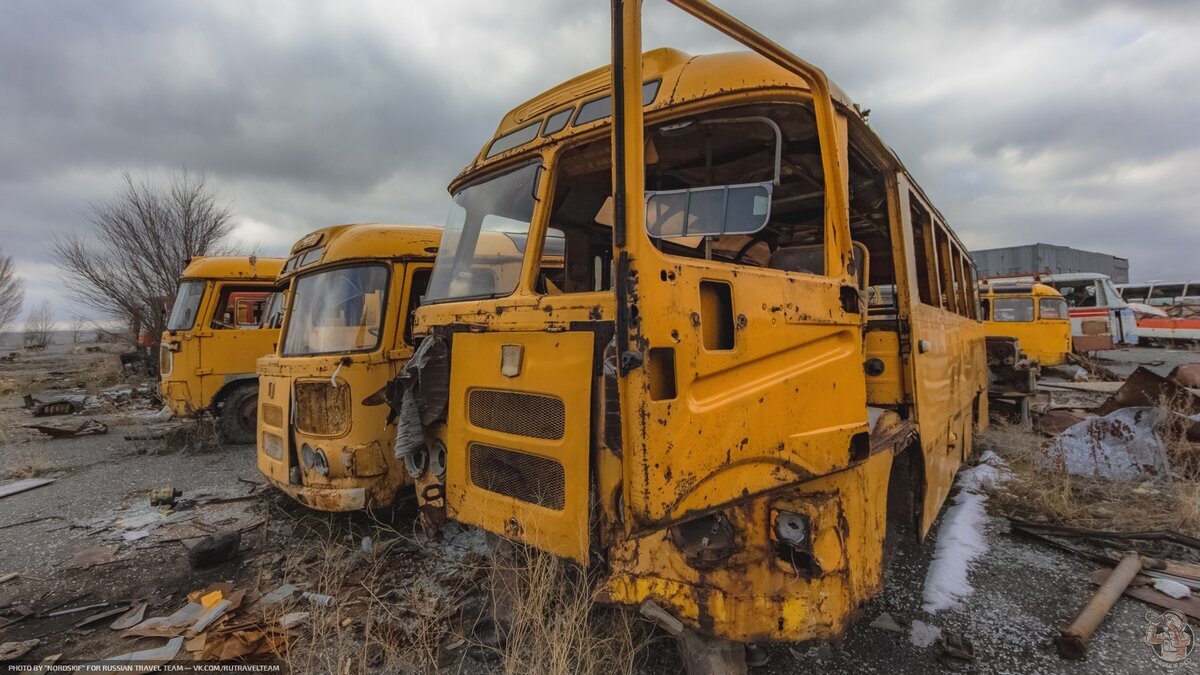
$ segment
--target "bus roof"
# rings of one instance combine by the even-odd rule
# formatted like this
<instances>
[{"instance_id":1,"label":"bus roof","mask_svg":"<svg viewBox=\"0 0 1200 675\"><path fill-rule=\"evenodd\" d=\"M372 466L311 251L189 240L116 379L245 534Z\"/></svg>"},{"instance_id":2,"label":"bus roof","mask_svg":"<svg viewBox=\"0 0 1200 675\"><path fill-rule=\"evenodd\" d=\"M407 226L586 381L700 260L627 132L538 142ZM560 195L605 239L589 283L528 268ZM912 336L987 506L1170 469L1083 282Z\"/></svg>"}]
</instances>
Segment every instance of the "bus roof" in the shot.
<instances>
[{"instance_id":1,"label":"bus roof","mask_svg":"<svg viewBox=\"0 0 1200 675\"><path fill-rule=\"evenodd\" d=\"M279 274L284 263L284 258L266 258L251 256L197 256L192 258L181 275L181 279L229 279L274 281Z\"/></svg>"},{"instance_id":2,"label":"bus roof","mask_svg":"<svg viewBox=\"0 0 1200 675\"><path fill-rule=\"evenodd\" d=\"M1015 282L1011 283L1001 282L985 282L981 284L987 296L1014 295L1041 297L1062 297L1060 292L1051 286L1039 283L1027 283Z\"/></svg>"},{"instance_id":3,"label":"bus roof","mask_svg":"<svg viewBox=\"0 0 1200 675\"><path fill-rule=\"evenodd\" d=\"M431 259L435 257L442 233L442 227L398 224L362 223L336 225L313 231L298 240L294 246L284 275L289 275L300 267L307 267L311 262L324 264L359 259ZM320 249L319 259L307 260L297 265L294 260L301 257L303 253Z\"/></svg>"},{"instance_id":4,"label":"bus roof","mask_svg":"<svg viewBox=\"0 0 1200 675\"><path fill-rule=\"evenodd\" d=\"M708 97L755 90L785 89L809 91L809 87L803 79L754 52L730 52L695 56L672 48L658 48L643 54L643 72L647 83L658 82L653 100L645 107L647 113ZM609 96L611 66L606 65L573 78L544 92L509 111L502 119L495 133L495 138L540 122L543 118ZM488 141L471 164L456 178L490 164L548 142L540 137L532 142L521 144L508 151L487 155L493 139ZM832 81L830 87L834 102L851 109L854 102ZM611 115L606 115L572 129L591 129L611 124Z\"/></svg>"}]
</instances>

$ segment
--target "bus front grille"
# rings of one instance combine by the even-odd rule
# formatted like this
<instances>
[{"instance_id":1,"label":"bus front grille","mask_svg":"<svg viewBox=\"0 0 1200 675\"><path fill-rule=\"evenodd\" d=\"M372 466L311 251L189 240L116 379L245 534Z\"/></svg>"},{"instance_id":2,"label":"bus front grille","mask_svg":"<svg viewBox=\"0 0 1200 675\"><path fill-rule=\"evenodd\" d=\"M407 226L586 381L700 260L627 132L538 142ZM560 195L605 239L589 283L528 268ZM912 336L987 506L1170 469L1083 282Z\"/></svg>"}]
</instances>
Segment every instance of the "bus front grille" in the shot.
<instances>
[{"instance_id":1,"label":"bus front grille","mask_svg":"<svg viewBox=\"0 0 1200 675\"><path fill-rule=\"evenodd\" d=\"M539 439L555 440L563 438L565 431L565 410L563 401L555 396L489 389L472 389L468 398L468 419L473 426L483 429Z\"/></svg>"},{"instance_id":2,"label":"bus front grille","mask_svg":"<svg viewBox=\"0 0 1200 675\"><path fill-rule=\"evenodd\" d=\"M329 380L324 379L317 381L296 382L294 386L295 406L294 416L296 430L305 434L321 436L336 436L344 434L349 431L351 420L350 397L349 386L345 384L335 387L330 384Z\"/></svg>"},{"instance_id":3,"label":"bus front grille","mask_svg":"<svg viewBox=\"0 0 1200 675\"><path fill-rule=\"evenodd\" d=\"M471 482L482 489L554 510L563 510L565 498L565 479L563 466L558 462L548 458L477 443L469 445L469 469Z\"/></svg>"}]
</instances>

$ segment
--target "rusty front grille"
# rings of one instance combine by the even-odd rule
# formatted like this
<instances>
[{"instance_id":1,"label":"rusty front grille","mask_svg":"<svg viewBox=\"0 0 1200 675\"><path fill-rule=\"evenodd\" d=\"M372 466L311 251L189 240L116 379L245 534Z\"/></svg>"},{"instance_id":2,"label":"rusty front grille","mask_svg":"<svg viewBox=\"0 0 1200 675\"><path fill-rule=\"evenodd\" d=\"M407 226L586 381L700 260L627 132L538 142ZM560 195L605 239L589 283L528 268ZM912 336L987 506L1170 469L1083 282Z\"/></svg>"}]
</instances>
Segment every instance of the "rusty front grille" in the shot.
<instances>
[{"instance_id":1,"label":"rusty front grille","mask_svg":"<svg viewBox=\"0 0 1200 675\"><path fill-rule=\"evenodd\" d=\"M563 466L558 462L547 458L482 444L472 443L469 447L469 463L470 477L473 484L485 490L555 510L563 510L565 497L565 480Z\"/></svg>"},{"instance_id":2,"label":"rusty front grille","mask_svg":"<svg viewBox=\"0 0 1200 675\"><path fill-rule=\"evenodd\" d=\"M296 430L302 433L321 436L336 436L344 434L349 430L351 422L350 395L349 386L343 383L337 387L332 386L328 380L296 382L294 388L295 422Z\"/></svg>"},{"instance_id":3,"label":"rusty front grille","mask_svg":"<svg viewBox=\"0 0 1200 675\"><path fill-rule=\"evenodd\" d=\"M565 430L565 408L562 400L552 396L500 390L475 389L470 392L468 400L468 417L471 424L479 428L527 437L554 440L563 438Z\"/></svg>"}]
</instances>

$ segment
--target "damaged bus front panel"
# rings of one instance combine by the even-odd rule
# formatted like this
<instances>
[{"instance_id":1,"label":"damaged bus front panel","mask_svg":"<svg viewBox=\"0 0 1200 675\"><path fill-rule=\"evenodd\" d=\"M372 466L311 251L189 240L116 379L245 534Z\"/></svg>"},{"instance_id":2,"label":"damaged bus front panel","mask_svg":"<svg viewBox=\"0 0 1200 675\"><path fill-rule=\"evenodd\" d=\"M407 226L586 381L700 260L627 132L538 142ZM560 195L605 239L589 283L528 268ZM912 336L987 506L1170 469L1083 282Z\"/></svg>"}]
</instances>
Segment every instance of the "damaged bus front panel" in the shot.
<instances>
[{"instance_id":1,"label":"damaged bus front panel","mask_svg":"<svg viewBox=\"0 0 1200 675\"><path fill-rule=\"evenodd\" d=\"M252 257L196 257L184 269L160 347L160 396L176 415L185 416L208 410L218 416L222 435L226 441L242 444L254 443L257 406L257 378L255 374L255 359L272 352L279 335L278 329L263 322L267 307L284 259Z\"/></svg>"},{"instance_id":2,"label":"damaged bus front panel","mask_svg":"<svg viewBox=\"0 0 1200 675\"><path fill-rule=\"evenodd\" d=\"M368 224L336 226L313 232L297 242L282 274L288 304L278 351L257 361L261 385L258 443L258 469L272 484L303 504L318 510L343 511L390 506L401 488L409 483L393 452L394 433L385 388L412 354L411 314L425 290L441 233L441 228Z\"/></svg>"},{"instance_id":3,"label":"damaged bus front panel","mask_svg":"<svg viewBox=\"0 0 1200 675\"><path fill-rule=\"evenodd\" d=\"M426 300L414 318L423 356L397 386L399 418L420 421L426 436L397 451L429 458L416 483L426 524L449 517L588 566L599 564L606 599L633 607L652 601L693 631L746 642L838 636L854 610L879 590L885 520L894 513L922 537L942 506L978 418L986 424L986 373L974 269L956 237L847 99L824 76L704 3L676 2L761 52L694 56L665 48L641 54L639 3L616 3L614 65L578 77L510 111L481 155L450 185L454 203ZM479 251L497 233L528 237L518 276L504 274ZM550 241L562 242L561 270L542 262Z\"/></svg>"}]
</instances>

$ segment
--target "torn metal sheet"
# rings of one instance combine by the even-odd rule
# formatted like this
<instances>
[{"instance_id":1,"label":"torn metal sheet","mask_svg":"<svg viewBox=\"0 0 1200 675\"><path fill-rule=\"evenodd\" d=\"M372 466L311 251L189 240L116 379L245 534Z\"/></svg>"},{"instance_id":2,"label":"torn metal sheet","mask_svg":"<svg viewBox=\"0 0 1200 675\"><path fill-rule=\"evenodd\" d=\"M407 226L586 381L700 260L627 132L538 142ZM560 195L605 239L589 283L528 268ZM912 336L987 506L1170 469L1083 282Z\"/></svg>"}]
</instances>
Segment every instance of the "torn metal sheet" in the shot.
<instances>
[{"instance_id":1,"label":"torn metal sheet","mask_svg":"<svg viewBox=\"0 0 1200 675\"><path fill-rule=\"evenodd\" d=\"M115 620L109 627L114 630L124 630L133 627L142 621L148 604L146 601L140 601Z\"/></svg>"},{"instance_id":2,"label":"torn metal sheet","mask_svg":"<svg viewBox=\"0 0 1200 675\"><path fill-rule=\"evenodd\" d=\"M1187 415L1200 414L1200 397L1190 391L1179 383L1158 375L1144 367L1139 367L1129 377L1116 393L1096 410L1099 415L1106 415L1120 409L1132 407L1156 407L1165 405L1175 412Z\"/></svg>"},{"instance_id":3,"label":"torn metal sheet","mask_svg":"<svg viewBox=\"0 0 1200 675\"><path fill-rule=\"evenodd\" d=\"M0 487L0 499L52 483L57 479L43 479L34 478L17 481Z\"/></svg>"},{"instance_id":4,"label":"torn metal sheet","mask_svg":"<svg viewBox=\"0 0 1200 675\"><path fill-rule=\"evenodd\" d=\"M0 643L0 663L17 660L31 651L40 644L40 639L31 639L31 640L8 642Z\"/></svg>"},{"instance_id":5,"label":"torn metal sheet","mask_svg":"<svg viewBox=\"0 0 1200 675\"><path fill-rule=\"evenodd\" d=\"M184 639L180 637L174 637L162 646L157 648L130 652L106 658L101 661L83 666L83 671L104 669L104 672L115 672L105 667L116 665L137 665L136 672L153 672L152 666L160 666L172 661L181 649Z\"/></svg>"},{"instance_id":6,"label":"torn metal sheet","mask_svg":"<svg viewBox=\"0 0 1200 675\"><path fill-rule=\"evenodd\" d=\"M1188 388L1196 389L1200 389L1200 363L1189 364L1176 366L1168 375L1168 379Z\"/></svg>"},{"instance_id":7,"label":"torn metal sheet","mask_svg":"<svg viewBox=\"0 0 1200 675\"><path fill-rule=\"evenodd\" d=\"M1133 479L1146 476L1164 476L1170 474L1170 464L1165 444L1158 429L1161 413L1156 407L1130 407L1118 409L1102 417L1091 418L1070 427L1047 445L1045 453L1037 458L1037 463L1042 467L1064 470L1069 474L1112 479Z\"/></svg>"},{"instance_id":8,"label":"torn metal sheet","mask_svg":"<svg viewBox=\"0 0 1200 675\"><path fill-rule=\"evenodd\" d=\"M89 419L84 421L75 427L67 428L53 426L29 424L30 425L22 425L26 428L33 429L54 438L69 438L87 435L96 435L107 434L108 430L108 426L93 419Z\"/></svg>"}]
</instances>

